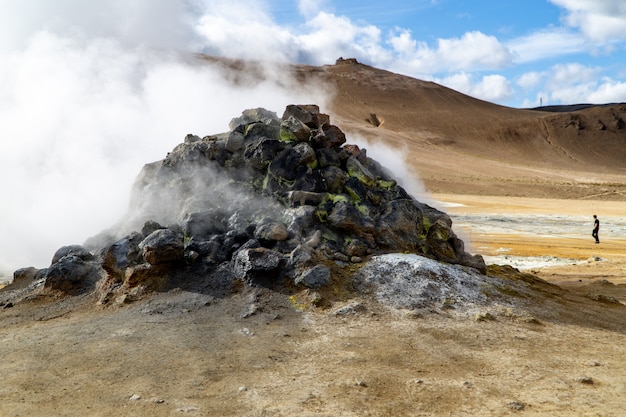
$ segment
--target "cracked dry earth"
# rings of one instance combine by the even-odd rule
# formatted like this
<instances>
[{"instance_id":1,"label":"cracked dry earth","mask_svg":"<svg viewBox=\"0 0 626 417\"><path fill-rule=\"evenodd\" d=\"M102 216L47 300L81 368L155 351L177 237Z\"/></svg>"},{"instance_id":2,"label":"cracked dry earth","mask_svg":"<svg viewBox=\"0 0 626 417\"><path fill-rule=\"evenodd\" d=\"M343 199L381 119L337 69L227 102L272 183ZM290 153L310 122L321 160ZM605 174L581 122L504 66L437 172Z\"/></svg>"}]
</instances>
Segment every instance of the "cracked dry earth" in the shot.
<instances>
[{"instance_id":1,"label":"cracked dry earth","mask_svg":"<svg viewBox=\"0 0 626 417\"><path fill-rule=\"evenodd\" d=\"M158 294L136 302L114 307L97 306L89 296L61 299L36 298L0 310L0 416L16 416L446 416L623 416L626 380L626 308L615 301L626 302L620 252L607 243L603 262L533 271L547 282L536 282L536 298L520 300L517 308L490 306L479 311L455 310L412 312L391 310L366 298L337 301L320 309L294 303L288 296L263 289L245 291L225 299L181 291ZM512 254L528 249L523 237L509 236L506 242L495 239L498 249L508 241ZM488 251L490 240L474 234L478 244ZM340 308L358 302L361 308ZM254 304L256 313L248 314Z\"/></svg>"}]
</instances>

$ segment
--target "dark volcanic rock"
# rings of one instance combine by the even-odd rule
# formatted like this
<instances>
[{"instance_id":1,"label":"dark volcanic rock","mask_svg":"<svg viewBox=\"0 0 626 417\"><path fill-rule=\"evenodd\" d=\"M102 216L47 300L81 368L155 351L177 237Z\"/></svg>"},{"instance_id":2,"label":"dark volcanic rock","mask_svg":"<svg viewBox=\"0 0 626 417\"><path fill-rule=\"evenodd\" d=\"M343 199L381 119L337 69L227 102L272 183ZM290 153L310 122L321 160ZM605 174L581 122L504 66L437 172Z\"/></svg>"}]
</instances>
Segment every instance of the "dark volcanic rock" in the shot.
<instances>
[{"instance_id":1,"label":"dark volcanic rock","mask_svg":"<svg viewBox=\"0 0 626 417\"><path fill-rule=\"evenodd\" d=\"M90 261L94 260L94 255L88 250L84 247L80 245L71 245L69 246L64 246L58 249L55 253L52 259L51 264L55 264L62 258L69 255L72 255L85 261Z\"/></svg>"},{"instance_id":2,"label":"dark volcanic rock","mask_svg":"<svg viewBox=\"0 0 626 417\"><path fill-rule=\"evenodd\" d=\"M252 283L258 283L266 285L268 280L272 281L279 275L278 270L281 265L284 258L282 254L276 251L262 247L244 249L239 251L234 255L233 264L235 275L247 282Z\"/></svg>"},{"instance_id":3,"label":"dark volcanic rock","mask_svg":"<svg viewBox=\"0 0 626 417\"><path fill-rule=\"evenodd\" d=\"M423 214L419 207L414 200L406 199L398 199L386 203L383 211L379 217L377 227L379 232L377 235L379 245L385 248L392 248L400 251L405 250L416 252L422 247L420 240L424 230Z\"/></svg>"},{"instance_id":4,"label":"dark volcanic rock","mask_svg":"<svg viewBox=\"0 0 626 417\"><path fill-rule=\"evenodd\" d=\"M139 247L139 243L144 239L141 233L133 233L121 239L109 246L104 248L101 253L102 266L107 273L117 281L122 281L125 274L126 268L136 264L141 261L141 253Z\"/></svg>"},{"instance_id":5,"label":"dark volcanic rock","mask_svg":"<svg viewBox=\"0 0 626 417\"><path fill-rule=\"evenodd\" d=\"M328 284L331 279L331 271L327 266L323 265L317 265L313 267L305 269L297 278L296 276L295 283L298 285L303 285L309 288L316 289Z\"/></svg>"},{"instance_id":6,"label":"dark volcanic rock","mask_svg":"<svg viewBox=\"0 0 626 417\"><path fill-rule=\"evenodd\" d=\"M190 213L183 222L182 227L185 235L199 237L209 237L213 235L226 233L228 230L227 222L229 214L223 210L217 209L211 209L200 212Z\"/></svg>"},{"instance_id":7,"label":"dark volcanic rock","mask_svg":"<svg viewBox=\"0 0 626 417\"><path fill-rule=\"evenodd\" d=\"M15 271L14 270L13 278L13 282L28 281L30 281L34 280L36 275L37 275L38 269L37 269L33 267L24 267L26 268L21 268Z\"/></svg>"},{"instance_id":8,"label":"dark volcanic rock","mask_svg":"<svg viewBox=\"0 0 626 417\"><path fill-rule=\"evenodd\" d=\"M82 246L75 245L59 248L49 269L37 271L36 276L45 277L45 286L70 293L84 291L106 275L99 287L103 300L110 300L115 293L139 288L156 290L175 287L211 288L226 291L237 280L253 285L282 285L320 288L330 283L336 269L349 262L358 262L370 255L398 252L419 254L439 261L467 266L486 273L483 258L465 253L463 242L453 233L451 219L445 214L414 199L394 179L388 170L367 155L367 150L346 143L346 135L315 105L289 105L280 119L275 113L261 108L247 110L229 124L230 132L202 137L190 134L161 161L148 164L141 171L133 187L129 211L121 222L97 237L90 239L89 247L97 256Z\"/></svg>"},{"instance_id":9,"label":"dark volcanic rock","mask_svg":"<svg viewBox=\"0 0 626 417\"><path fill-rule=\"evenodd\" d=\"M153 232L137 245L141 252L142 258L151 265L156 265L174 262L183 259L184 253L183 238L182 234L170 229L160 229Z\"/></svg>"},{"instance_id":10,"label":"dark volcanic rock","mask_svg":"<svg viewBox=\"0 0 626 417\"><path fill-rule=\"evenodd\" d=\"M94 289L97 282L103 275L103 270L100 264L94 261L89 261L75 255L69 254L61 258L45 270L45 282L44 287L50 289L59 291L70 294L77 294L90 291Z\"/></svg>"}]
</instances>

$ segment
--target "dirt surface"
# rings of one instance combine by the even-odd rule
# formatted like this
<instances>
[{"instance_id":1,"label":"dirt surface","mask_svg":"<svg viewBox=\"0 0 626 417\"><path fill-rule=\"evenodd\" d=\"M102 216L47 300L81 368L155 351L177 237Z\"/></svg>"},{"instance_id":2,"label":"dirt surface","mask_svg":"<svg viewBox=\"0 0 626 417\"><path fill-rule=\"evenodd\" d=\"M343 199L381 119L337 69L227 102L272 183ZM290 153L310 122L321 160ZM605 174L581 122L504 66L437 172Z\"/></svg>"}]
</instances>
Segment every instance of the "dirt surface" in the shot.
<instances>
[{"instance_id":1,"label":"dirt surface","mask_svg":"<svg viewBox=\"0 0 626 417\"><path fill-rule=\"evenodd\" d=\"M534 270L534 274L560 286L537 282L537 298L520 300L517 308L490 306L477 313L452 310L445 314L393 311L366 299L345 299L323 308L313 308L291 297L266 290L246 291L224 300L205 295L175 291L121 306L102 307L89 297L55 300L37 297L0 311L0 374L0 416L174 416L178 415L229 416L487 416L623 416L623 393L626 386L626 308L616 300L626 301L623 242L618 239L596 246L572 240L530 239L523 235L486 235L474 231L472 245L485 253L506 247L510 256L530 256L549 250L553 256L583 259L598 255L603 260ZM551 206L563 212L563 202L528 199L514 200L466 196L437 195L437 200L457 204L452 214L494 212L520 214L544 212ZM600 203L606 215L623 215L626 203ZM337 313L341 306L358 302L360 307L347 314ZM248 313L251 304L257 305L253 315Z\"/></svg>"},{"instance_id":2,"label":"dirt surface","mask_svg":"<svg viewBox=\"0 0 626 417\"><path fill-rule=\"evenodd\" d=\"M365 68L331 67L336 94L330 114L342 130L401 149L407 161L454 220L456 232L466 237L469 250L499 259L503 263L539 258L550 262L529 268L527 279L536 296L523 298L511 290L515 307L494 304L477 310L452 309L437 313L392 310L357 295L330 295L322 307L312 307L307 293L288 295L261 289L244 291L224 299L179 290L113 306L99 306L92 295L71 298L33 297L14 305L6 303L0 310L0 416L390 416L623 416L626 379L626 286L625 256L626 232L610 224L626 217L626 175L623 134L608 127L602 131L586 128L570 116L509 109L475 100L435 85ZM602 219L601 245L594 245L590 235L593 213ZM620 115L618 107L593 114L593 121ZM552 228L560 223L568 228Z\"/></svg>"}]
</instances>

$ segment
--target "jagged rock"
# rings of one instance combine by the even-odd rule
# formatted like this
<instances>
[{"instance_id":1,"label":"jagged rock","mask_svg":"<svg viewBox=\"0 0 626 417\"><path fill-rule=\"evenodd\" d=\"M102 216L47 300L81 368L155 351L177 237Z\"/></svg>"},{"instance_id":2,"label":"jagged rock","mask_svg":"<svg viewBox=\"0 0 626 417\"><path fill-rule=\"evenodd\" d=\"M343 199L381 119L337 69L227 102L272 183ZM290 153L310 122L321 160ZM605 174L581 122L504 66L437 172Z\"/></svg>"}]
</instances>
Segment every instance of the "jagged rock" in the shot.
<instances>
[{"instance_id":1,"label":"jagged rock","mask_svg":"<svg viewBox=\"0 0 626 417\"><path fill-rule=\"evenodd\" d=\"M37 275L38 269L33 267L24 267L26 268L21 268L13 272L13 282L17 282L30 281L34 280L36 275Z\"/></svg>"},{"instance_id":2,"label":"jagged rock","mask_svg":"<svg viewBox=\"0 0 626 417\"><path fill-rule=\"evenodd\" d=\"M243 111L241 117L234 118L230 121L229 126L230 130L235 130L238 126L243 125L248 125L252 123L259 122L266 124L272 124L279 120L277 115L275 112L269 111L263 108L256 108L254 109L248 109Z\"/></svg>"},{"instance_id":3,"label":"jagged rock","mask_svg":"<svg viewBox=\"0 0 626 417\"><path fill-rule=\"evenodd\" d=\"M305 267L311 264L315 260L315 256L310 248L303 245L298 245L290 254L289 262L292 267Z\"/></svg>"},{"instance_id":4,"label":"jagged rock","mask_svg":"<svg viewBox=\"0 0 626 417\"><path fill-rule=\"evenodd\" d=\"M282 120L288 120L292 118L299 121L310 129L315 129L320 127L320 111L319 106L315 105L288 105L285 110L282 116Z\"/></svg>"},{"instance_id":5,"label":"jagged rock","mask_svg":"<svg viewBox=\"0 0 626 417\"><path fill-rule=\"evenodd\" d=\"M508 408L514 411L520 411L524 410L526 406L523 402L519 401L512 401L507 404Z\"/></svg>"},{"instance_id":6,"label":"jagged rock","mask_svg":"<svg viewBox=\"0 0 626 417\"><path fill-rule=\"evenodd\" d=\"M225 149L231 152L236 152L242 149L244 146L245 137L243 133L238 131L233 131L229 133L229 134L225 142Z\"/></svg>"},{"instance_id":7,"label":"jagged rock","mask_svg":"<svg viewBox=\"0 0 626 417\"><path fill-rule=\"evenodd\" d=\"M281 152L284 148L284 143L278 140L265 137L249 144L248 144L243 155L247 165L251 168L264 172L279 152Z\"/></svg>"},{"instance_id":8,"label":"jagged rock","mask_svg":"<svg viewBox=\"0 0 626 417\"><path fill-rule=\"evenodd\" d=\"M260 241L265 241L269 242L276 241L285 241L288 237L288 232L286 226L282 223L268 218L264 218L257 226L254 233L254 237Z\"/></svg>"},{"instance_id":9,"label":"jagged rock","mask_svg":"<svg viewBox=\"0 0 626 417\"><path fill-rule=\"evenodd\" d=\"M294 283L297 285L303 285L309 288L316 289L326 285L330 282L331 276L331 271L327 266L323 265L318 265L306 269L295 278Z\"/></svg>"},{"instance_id":10,"label":"jagged rock","mask_svg":"<svg viewBox=\"0 0 626 417\"><path fill-rule=\"evenodd\" d=\"M331 197L328 193L320 193L305 191L301 191L297 190L295 191L290 191L286 193L288 204L291 207L297 207L306 205L313 206L318 206Z\"/></svg>"},{"instance_id":11,"label":"jagged rock","mask_svg":"<svg viewBox=\"0 0 626 417\"><path fill-rule=\"evenodd\" d=\"M124 289L141 287L147 290L157 291L162 289L166 286L167 279L163 269L154 266L148 263L143 263L127 268L126 270L124 282Z\"/></svg>"},{"instance_id":12,"label":"jagged rock","mask_svg":"<svg viewBox=\"0 0 626 417\"><path fill-rule=\"evenodd\" d=\"M341 252L337 251L332 254L332 259L334 259L341 262L346 263L350 262L350 257L349 257Z\"/></svg>"},{"instance_id":13,"label":"jagged rock","mask_svg":"<svg viewBox=\"0 0 626 417\"><path fill-rule=\"evenodd\" d=\"M276 251L262 247L255 248L247 248L237 251L233 260L233 264L235 275L249 282L254 281L259 277L278 269L283 260L283 255Z\"/></svg>"},{"instance_id":14,"label":"jagged rock","mask_svg":"<svg viewBox=\"0 0 626 417\"><path fill-rule=\"evenodd\" d=\"M345 251L348 256L353 257L362 257L366 255L370 250L367 244L359 239L353 239L347 244Z\"/></svg>"},{"instance_id":15,"label":"jagged rock","mask_svg":"<svg viewBox=\"0 0 626 417\"><path fill-rule=\"evenodd\" d=\"M351 234L357 236L362 236L375 233L375 225L371 218L359 211L358 207L343 201L340 201L334 205L328 217L328 223L333 227L337 229Z\"/></svg>"},{"instance_id":16,"label":"jagged rock","mask_svg":"<svg viewBox=\"0 0 626 417\"><path fill-rule=\"evenodd\" d=\"M160 229L164 229L165 228L155 221L151 220L147 220L144 224L141 230L141 233L144 238L151 234L153 232Z\"/></svg>"},{"instance_id":17,"label":"jagged rock","mask_svg":"<svg viewBox=\"0 0 626 417\"><path fill-rule=\"evenodd\" d=\"M487 274L487 267L484 260L482 256L477 254L475 255L463 252L461 255L459 262L459 264L473 268L480 272L482 274Z\"/></svg>"},{"instance_id":18,"label":"jagged rock","mask_svg":"<svg viewBox=\"0 0 626 417\"><path fill-rule=\"evenodd\" d=\"M322 179L329 193L338 194L342 192L344 185L348 182L349 178L348 174L346 172L335 166L326 166L321 172Z\"/></svg>"},{"instance_id":19,"label":"jagged rock","mask_svg":"<svg viewBox=\"0 0 626 417\"><path fill-rule=\"evenodd\" d=\"M346 142L346 136L337 126L325 124L317 133L312 139L312 140L318 147L323 148L338 148Z\"/></svg>"},{"instance_id":20,"label":"jagged rock","mask_svg":"<svg viewBox=\"0 0 626 417\"><path fill-rule=\"evenodd\" d=\"M372 187L376 186L376 180L373 174L356 158L356 157L352 156L347 159L346 164L346 169L349 176L357 179L363 184L368 187Z\"/></svg>"},{"instance_id":21,"label":"jagged rock","mask_svg":"<svg viewBox=\"0 0 626 417\"><path fill-rule=\"evenodd\" d=\"M248 143L263 138L268 138L276 140L280 139L281 129L279 125L270 124L266 123L255 123L245 126L245 142Z\"/></svg>"},{"instance_id":22,"label":"jagged rock","mask_svg":"<svg viewBox=\"0 0 626 417\"><path fill-rule=\"evenodd\" d=\"M356 58L345 58L341 57L337 59L335 63L337 65L354 65L358 64L358 62Z\"/></svg>"},{"instance_id":23,"label":"jagged rock","mask_svg":"<svg viewBox=\"0 0 626 417\"><path fill-rule=\"evenodd\" d=\"M418 251L421 246L420 239L424 231L423 213L413 200L407 199L398 199L385 204L384 209L379 218L377 226L377 243L384 248L395 248L399 251Z\"/></svg>"},{"instance_id":24,"label":"jagged rock","mask_svg":"<svg viewBox=\"0 0 626 417\"><path fill-rule=\"evenodd\" d=\"M286 209L284 214L286 219L287 231L294 239L301 240L310 234L315 228L315 218L314 218L317 208L309 205L302 206Z\"/></svg>"},{"instance_id":25,"label":"jagged rock","mask_svg":"<svg viewBox=\"0 0 626 417\"><path fill-rule=\"evenodd\" d=\"M224 234L227 230L227 222L229 214L225 210L212 208L204 211L192 213L187 216L183 222L182 226L185 236L202 238L217 234Z\"/></svg>"},{"instance_id":26,"label":"jagged rock","mask_svg":"<svg viewBox=\"0 0 626 417\"><path fill-rule=\"evenodd\" d=\"M98 262L90 260L86 260L77 255L69 254L62 257L52 264L45 272L45 280L44 287L49 289L56 290L70 294L77 294L89 291L94 288L96 283L103 275L103 270Z\"/></svg>"},{"instance_id":27,"label":"jagged rock","mask_svg":"<svg viewBox=\"0 0 626 417\"><path fill-rule=\"evenodd\" d=\"M339 168L341 165L341 160L337 151L337 149L333 148L322 148L316 150L316 153L318 161L319 167L322 168L330 167L331 166Z\"/></svg>"},{"instance_id":28,"label":"jagged rock","mask_svg":"<svg viewBox=\"0 0 626 417\"><path fill-rule=\"evenodd\" d=\"M357 302L353 302L343 306L337 309L333 312L334 315L339 316L352 315L356 315L367 311L367 307L361 303Z\"/></svg>"},{"instance_id":29,"label":"jagged rock","mask_svg":"<svg viewBox=\"0 0 626 417\"><path fill-rule=\"evenodd\" d=\"M313 248L318 248L322 243L322 241L323 235L321 230L315 230L313 233L304 240L303 239L303 243L306 247Z\"/></svg>"},{"instance_id":30,"label":"jagged rock","mask_svg":"<svg viewBox=\"0 0 626 417\"><path fill-rule=\"evenodd\" d=\"M84 247L80 245L70 245L68 246L64 246L58 249L53 256L51 263L52 264L56 263L62 258L69 255L72 255L85 261L90 261L94 260L94 255L88 250Z\"/></svg>"},{"instance_id":31,"label":"jagged rock","mask_svg":"<svg viewBox=\"0 0 626 417\"><path fill-rule=\"evenodd\" d=\"M181 260L184 256L183 235L170 229L160 229L153 232L137 245L141 251L142 258L151 265L156 265L169 263Z\"/></svg>"},{"instance_id":32,"label":"jagged rock","mask_svg":"<svg viewBox=\"0 0 626 417\"><path fill-rule=\"evenodd\" d=\"M297 166L306 165L307 167L314 168L317 166L317 160L315 150L307 143L299 143L292 148L292 152L289 154L289 158L287 162L289 166Z\"/></svg>"},{"instance_id":33,"label":"jagged rock","mask_svg":"<svg viewBox=\"0 0 626 417\"><path fill-rule=\"evenodd\" d=\"M117 241L109 246L104 248L101 253L102 265L103 269L116 281L122 281L124 277L126 268L139 262L141 258L139 244L143 240L143 236L139 233L132 233L132 234Z\"/></svg>"},{"instance_id":34,"label":"jagged rock","mask_svg":"<svg viewBox=\"0 0 626 417\"><path fill-rule=\"evenodd\" d=\"M301 142L308 141L310 137L311 130L306 124L292 116L290 116L281 123L281 127L280 136L281 140L289 142L292 141L297 141Z\"/></svg>"},{"instance_id":35,"label":"jagged rock","mask_svg":"<svg viewBox=\"0 0 626 417\"><path fill-rule=\"evenodd\" d=\"M460 256L463 251L463 242L456 237L451 228L446 225L442 220L437 220L428 230L427 238L428 246L438 260L450 263L458 263Z\"/></svg>"},{"instance_id":36,"label":"jagged rock","mask_svg":"<svg viewBox=\"0 0 626 417\"><path fill-rule=\"evenodd\" d=\"M366 204L368 199L368 191L372 189L365 185L362 181L355 177L351 177L349 176L348 180L344 183L343 188L343 193L349 195L349 202L354 205L359 204Z\"/></svg>"}]
</instances>

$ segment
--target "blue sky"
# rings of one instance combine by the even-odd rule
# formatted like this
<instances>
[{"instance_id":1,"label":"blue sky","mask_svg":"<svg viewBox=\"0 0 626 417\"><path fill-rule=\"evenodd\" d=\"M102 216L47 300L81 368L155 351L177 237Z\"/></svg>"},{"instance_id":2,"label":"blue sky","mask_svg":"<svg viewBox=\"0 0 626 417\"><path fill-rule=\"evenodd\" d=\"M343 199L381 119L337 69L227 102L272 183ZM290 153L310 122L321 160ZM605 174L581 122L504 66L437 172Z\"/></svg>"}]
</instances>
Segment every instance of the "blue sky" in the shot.
<instances>
[{"instance_id":1,"label":"blue sky","mask_svg":"<svg viewBox=\"0 0 626 417\"><path fill-rule=\"evenodd\" d=\"M269 13L278 25L297 37L315 39L328 50L308 55L308 60L316 64L331 60L328 52L357 57L360 61L382 68L423 79L434 81L485 100L514 107L537 106L540 101L544 104L599 103L626 101L626 2L619 0L520 0L507 1L487 0L426 0L386 2L363 0L358 2L327 0L293 2L273 2ZM323 33L336 33L338 38L328 39Z\"/></svg>"},{"instance_id":2,"label":"blue sky","mask_svg":"<svg viewBox=\"0 0 626 417\"><path fill-rule=\"evenodd\" d=\"M619 0L422 0L385 2L370 0L349 1L345 0L148 0L93 2L74 0L43 1L39 0L3 0L0 18L0 34L6 45L23 47L31 35L43 29L65 35L82 33L93 38L114 38L127 45L144 45L204 52L231 57L262 58L317 65L332 64L338 56L355 57L361 62L418 78L437 82L479 98L514 107L537 106L542 99L543 104L600 103L626 101L626 2Z\"/></svg>"},{"instance_id":3,"label":"blue sky","mask_svg":"<svg viewBox=\"0 0 626 417\"><path fill-rule=\"evenodd\" d=\"M119 220L127 206L130 187L143 164L160 159L190 132L201 136L226 131L229 121L247 108L263 107L280 113L288 103L318 103L324 112L329 95L318 87L291 83L283 72L266 66L267 82L235 88L220 73L182 59L192 51L215 55L317 65L333 64L338 57L353 57L365 64L441 84L491 102L516 107L556 104L626 102L626 2L622 0L421 0L386 2L367 0L245 0L0 0L0 189L0 272L27 265L46 266L57 247L81 242Z\"/></svg>"}]
</instances>

